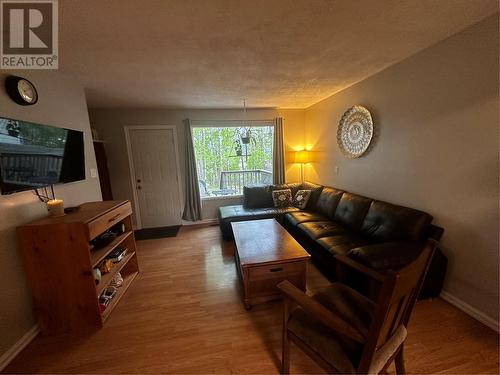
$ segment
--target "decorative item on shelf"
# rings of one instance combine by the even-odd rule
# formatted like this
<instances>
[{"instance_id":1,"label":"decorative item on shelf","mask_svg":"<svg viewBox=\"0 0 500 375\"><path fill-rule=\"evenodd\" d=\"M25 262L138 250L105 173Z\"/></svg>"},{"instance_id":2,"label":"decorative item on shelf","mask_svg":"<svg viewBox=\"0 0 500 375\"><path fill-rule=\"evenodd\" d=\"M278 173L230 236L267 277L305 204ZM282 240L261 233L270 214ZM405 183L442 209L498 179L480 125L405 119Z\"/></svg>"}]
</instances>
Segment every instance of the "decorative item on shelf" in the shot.
<instances>
[{"instance_id":1,"label":"decorative item on shelf","mask_svg":"<svg viewBox=\"0 0 500 375\"><path fill-rule=\"evenodd\" d=\"M120 262L127 253L127 248L123 247L124 246L119 246L108 254L105 259L107 260L111 260L113 263L117 263Z\"/></svg>"},{"instance_id":2,"label":"decorative item on shelf","mask_svg":"<svg viewBox=\"0 0 500 375\"><path fill-rule=\"evenodd\" d=\"M104 247L109 244L117 237L117 233L113 231L110 229L99 236L90 242L90 243L94 248L95 249L99 249Z\"/></svg>"},{"instance_id":3,"label":"decorative item on shelf","mask_svg":"<svg viewBox=\"0 0 500 375\"><path fill-rule=\"evenodd\" d=\"M304 149L304 150L295 151L292 156L292 163L296 163L301 165L301 181L304 182L304 165L309 163L312 162L312 152Z\"/></svg>"},{"instance_id":4,"label":"decorative item on shelf","mask_svg":"<svg viewBox=\"0 0 500 375\"><path fill-rule=\"evenodd\" d=\"M93 274L96 286L97 285L101 282L101 280L102 276L99 268L94 268L93 270Z\"/></svg>"},{"instance_id":5,"label":"decorative item on shelf","mask_svg":"<svg viewBox=\"0 0 500 375\"><path fill-rule=\"evenodd\" d=\"M99 303L101 311L102 312L105 310L111 301L115 296L117 292L117 288L113 286L108 286L102 293L99 298Z\"/></svg>"},{"instance_id":6,"label":"decorative item on shelf","mask_svg":"<svg viewBox=\"0 0 500 375\"><path fill-rule=\"evenodd\" d=\"M339 123L337 134L337 141L340 149L345 156L349 158L357 158L363 155L368 149L372 140L374 131L372 118L370 112L364 107L356 105L347 110L343 115Z\"/></svg>"},{"instance_id":7,"label":"decorative item on shelf","mask_svg":"<svg viewBox=\"0 0 500 375\"><path fill-rule=\"evenodd\" d=\"M109 285L113 287L118 288L122 286L123 282L124 281L122 276L120 272L117 272L116 274L111 281Z\"/></svg>"},{"instance_id":8,"label":"decorative item on shelf","mask_svg":"<svg viewBox=\"0 0 500 375\"><path fill-rule=\"evenodd\" d=\"M119 235L125 233L126 229L126 227L124 223L119 223L115 225L109 230L111 231L117 235Z\"/></svg>"},{"instance_id":9,"label":"decorative item on shelf","mask_svg":"<svg viewBox=\"0 0 500 375\"><path fill-rule=\"evenodd\" d=\"M98 266L101 273L101 274L105 274L110 272L114 265L113 261L106 259L105 259Z\"/></svg>"}]
</instances>

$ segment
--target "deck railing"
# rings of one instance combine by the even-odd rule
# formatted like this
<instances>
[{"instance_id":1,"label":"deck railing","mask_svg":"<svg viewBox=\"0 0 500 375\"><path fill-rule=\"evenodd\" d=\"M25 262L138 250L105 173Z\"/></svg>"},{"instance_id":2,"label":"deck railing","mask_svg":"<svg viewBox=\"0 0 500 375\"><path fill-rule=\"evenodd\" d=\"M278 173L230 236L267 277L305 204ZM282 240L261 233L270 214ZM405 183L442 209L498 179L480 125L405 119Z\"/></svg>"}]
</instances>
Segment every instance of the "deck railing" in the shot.
<instances>
[{"instance_id":1,"label":"deck railing","mask_svg":"<svg viewBox=\"0 0 500 375\"><path fill-rule=\"evenodd\" d=\"M215 195L229 195L242 194L244 185L245 186L260 184L272 184L272 172L271 172L265 170L258 169L254 170L223 171L222 170L220 177L220 190L211 192Z\"/></svg>"}]
</instances>

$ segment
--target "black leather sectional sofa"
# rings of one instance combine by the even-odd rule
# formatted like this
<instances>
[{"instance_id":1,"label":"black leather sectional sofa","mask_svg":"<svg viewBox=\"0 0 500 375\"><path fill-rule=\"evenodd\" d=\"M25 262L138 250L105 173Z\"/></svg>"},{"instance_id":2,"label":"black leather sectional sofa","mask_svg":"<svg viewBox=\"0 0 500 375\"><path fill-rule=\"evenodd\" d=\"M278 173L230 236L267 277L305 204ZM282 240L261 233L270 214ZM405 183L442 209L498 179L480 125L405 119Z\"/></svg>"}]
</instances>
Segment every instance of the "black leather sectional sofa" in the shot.
<instances>
[{"instance_id":1,"label":"black leather sectional sofa","mask_svg":"<svg viewBox=\"0 0 500 375\"><path fill-rule=\"evenodd\" d=\"M329 278L334 279L336 270L335 254L343 254L380 272L390 269L398 269L415 259L423 248L423 244L429 237L439 241L444 229L431 224L433 217L422 211L372 199L337 189L306 182L280 185L249 187L244 189L244 205L223 206L219 208L219 222L224 239L232 239L231 222L249 220L276 218L312 256L313 261ZM301 188L313 191L305 210L300 210L295 207L273 208L271 190L292 189L292 195ZM437 281L442 285L444 271Z\"/></svg>"}]
</instances>

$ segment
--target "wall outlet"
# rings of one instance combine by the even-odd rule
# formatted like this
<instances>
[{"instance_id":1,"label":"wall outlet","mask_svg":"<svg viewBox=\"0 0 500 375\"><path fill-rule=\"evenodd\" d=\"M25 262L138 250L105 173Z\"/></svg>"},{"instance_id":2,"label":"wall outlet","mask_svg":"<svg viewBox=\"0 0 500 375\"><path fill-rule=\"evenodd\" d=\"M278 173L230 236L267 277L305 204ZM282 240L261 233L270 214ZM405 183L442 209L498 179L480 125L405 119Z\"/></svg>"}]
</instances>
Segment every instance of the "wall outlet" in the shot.
<instances>
[{"instance_id":1,"label":"wall outlet","mask_svg":"<svg viewBox=\"0 0 500 375\"><path fill-rule=\"evenodd\" d=\"M338 166L334 166L334 173L337 174L339 173L339 167Z\"/></svg>"},{"instance_id":2,"label":"wall outlet","mask_svg":"<svg viewBox=\"0 0 500 375\"><path fill-rule=\"evenodd\" d=\"M97 178L98 176L98 172L96 168L90 168L90 172L91 178Z\"/></svg>"}]
</instances>

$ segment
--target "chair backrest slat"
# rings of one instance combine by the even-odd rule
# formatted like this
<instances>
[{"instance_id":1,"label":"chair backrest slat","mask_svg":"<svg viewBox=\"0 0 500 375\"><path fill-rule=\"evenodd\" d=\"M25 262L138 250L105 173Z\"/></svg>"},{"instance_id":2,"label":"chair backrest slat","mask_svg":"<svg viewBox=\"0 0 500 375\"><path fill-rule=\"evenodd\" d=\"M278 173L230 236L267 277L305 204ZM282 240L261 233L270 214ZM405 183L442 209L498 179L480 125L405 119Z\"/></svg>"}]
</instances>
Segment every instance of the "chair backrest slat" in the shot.
<instances>
[{"instance_id":1,"label":"chair backrest slat","mask_svg":"<svg viewBox=\"0 0 500 375\"><path fill-rule=\"evenodd\" d=\"M435 240L429 240L418 258L410 264L397 272L393 271L389 271L386 275L380 291L374 315L367 337L367 341L364 347L361 359L358 368L358 373L366 373L368 370L376 350L384 345L398 329L402 325L407 326L415 303L426 273L435 250L436 244Z\"/></svg>"}]
</instances>

